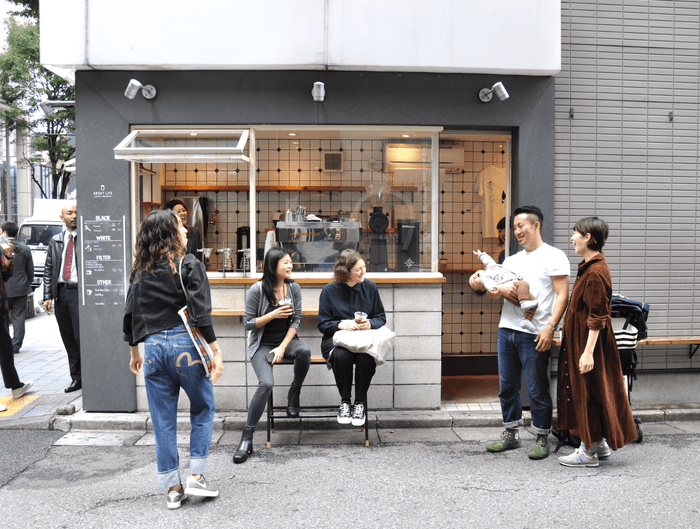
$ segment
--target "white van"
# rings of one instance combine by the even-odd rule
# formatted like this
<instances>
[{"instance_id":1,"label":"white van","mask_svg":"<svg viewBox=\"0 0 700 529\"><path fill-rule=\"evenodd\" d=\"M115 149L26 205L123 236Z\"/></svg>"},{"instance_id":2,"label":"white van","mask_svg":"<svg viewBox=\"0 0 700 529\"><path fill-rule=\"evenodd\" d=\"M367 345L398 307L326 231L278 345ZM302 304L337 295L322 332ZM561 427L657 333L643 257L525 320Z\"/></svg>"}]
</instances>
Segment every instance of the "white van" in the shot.
<instances>
[{"instance_id":1,"label":"white van","mask_svg":"<svg viewBox=\"0 0 700 529\"><path fill-rule=\"evenodd\" d=\"M42 282L48 245L52 236L61 232L65 224L60 218L62 208L74 202L70 200L52 199L35 199L33 215L25 220L19 228L17 240L26 244L31 250L34 266L34 277L32 283L33 288L38 287Z\"/></svg>"}]
</instances>

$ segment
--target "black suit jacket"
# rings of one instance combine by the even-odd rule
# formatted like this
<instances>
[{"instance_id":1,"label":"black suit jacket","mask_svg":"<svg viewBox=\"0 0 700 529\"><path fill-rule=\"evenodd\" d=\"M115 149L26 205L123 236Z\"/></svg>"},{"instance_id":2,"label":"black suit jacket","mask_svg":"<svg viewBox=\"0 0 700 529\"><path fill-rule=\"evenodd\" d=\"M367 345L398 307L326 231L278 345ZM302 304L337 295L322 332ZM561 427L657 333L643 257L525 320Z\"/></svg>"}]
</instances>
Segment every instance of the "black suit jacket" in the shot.
<instances>
[{"instance_id":1,"label":"black suit jacket","mask_svg":"<svg viewBox=\"0 0 700 529\"><path fill-rule=\"evenodd\" d=\"M14 249L14 271L13 276L10 280L6 282L6 294L8 298L27 296L32 294L33 290L31 284L34 278L34 265L30 249L23 243L19 242L14 239L11 239Z\"/></svg>"},{"instance_id":2,"label":"black suit jacket","mask_svg":"<svg viewBox=\"0 0 700 529\"><path fill-rule=\"evenodd\" d=\"M53 236L49 242L45 264L43 280L44 288L43 300L57 299L57 288L61 273L62 255L64 246L63 239L63 232ZM74 248L74 261L79 272L77 254Z\"/></svg>"}]
</instances>

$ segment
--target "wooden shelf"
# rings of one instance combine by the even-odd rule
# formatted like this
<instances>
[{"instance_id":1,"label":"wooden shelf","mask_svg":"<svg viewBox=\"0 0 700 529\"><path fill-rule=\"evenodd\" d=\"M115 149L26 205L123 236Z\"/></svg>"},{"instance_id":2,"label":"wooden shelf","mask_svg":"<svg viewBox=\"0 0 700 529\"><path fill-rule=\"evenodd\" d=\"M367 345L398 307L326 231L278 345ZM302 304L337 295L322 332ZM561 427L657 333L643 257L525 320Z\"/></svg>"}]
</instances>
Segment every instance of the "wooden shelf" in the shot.
<instances>
[{"instance_id":1,"label":"wooden shelf","mask_svg":"<svg viewBox=\"0 0 700 529\"><path fill-rule=\"evenodd\" d=\"M365 186L257 186L256 191L355 191L366 192ZM222 185L186 185L182 186L178 185L163 185L160 190L168 191L250 191L249 185L236 185L232 186ZM403 192L415 192L419 190L414 186L398 186L392 188L392 191Z\"/></svg>"}]
</instances>

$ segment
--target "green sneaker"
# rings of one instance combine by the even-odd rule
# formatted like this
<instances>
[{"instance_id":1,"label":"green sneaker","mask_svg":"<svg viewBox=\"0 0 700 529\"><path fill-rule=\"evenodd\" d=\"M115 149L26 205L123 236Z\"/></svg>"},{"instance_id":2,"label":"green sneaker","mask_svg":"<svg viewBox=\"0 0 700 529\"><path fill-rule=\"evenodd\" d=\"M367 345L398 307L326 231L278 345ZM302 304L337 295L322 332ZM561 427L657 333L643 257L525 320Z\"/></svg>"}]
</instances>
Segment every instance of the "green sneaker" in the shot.
<instances>
[{"instance_id":1,"label":"green sneaker","mask_svg":"<svg viewBox=\"0 0 700 529\"><path fill-rule=\"evenodd\" d=\"M506 429L503 433L500 440L486 446L487 451L496 453L518 448L521 446L521 441L517 429Z\"/></svg>"},{"instance_id":2,"label":"green sneaker","mask_svg":"<svg viewBox=\"0 0 700 529\"><path fill-rule=\"evenodd\" d=\"M528 458L535 460L540 460L545 458L549 455L550 451L550 445L548 441L548 436L544 435L538 434L535 444L528 454Z\"/></svg>"}]
</instances>

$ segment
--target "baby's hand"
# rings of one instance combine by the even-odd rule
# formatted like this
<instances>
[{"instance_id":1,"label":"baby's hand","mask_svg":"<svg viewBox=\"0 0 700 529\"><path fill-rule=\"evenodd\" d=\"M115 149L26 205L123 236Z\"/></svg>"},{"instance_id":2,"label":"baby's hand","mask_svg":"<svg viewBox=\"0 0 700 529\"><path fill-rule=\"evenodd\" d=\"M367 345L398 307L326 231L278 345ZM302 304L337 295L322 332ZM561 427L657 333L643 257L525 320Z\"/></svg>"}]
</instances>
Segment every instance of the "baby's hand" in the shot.
<instances>
[{"instance_id":1,"label":"baby's hand","mask_svg":"<svg viewBox=\"0 0 700 529\"><path fill-rule=\"evenodd\" d=\"M499 290L497 286L495 286L491 288L490 291L492 294L498 294L499 292Z\"/></svg>"},{"instance_id":2,"label":"baby's hand","mask_svg":"<svg viewBox=\"0 0 700 529\"><path fill-rule=\"evenodd\" d=\"M481 252L478 248L477 250L473 251L474 254L478 256Z\"/></svg>"}]
</instances>

